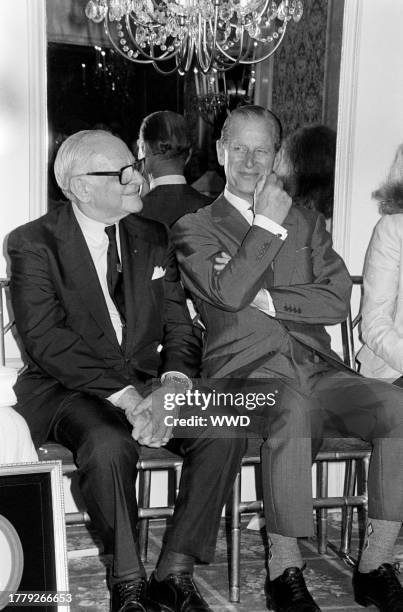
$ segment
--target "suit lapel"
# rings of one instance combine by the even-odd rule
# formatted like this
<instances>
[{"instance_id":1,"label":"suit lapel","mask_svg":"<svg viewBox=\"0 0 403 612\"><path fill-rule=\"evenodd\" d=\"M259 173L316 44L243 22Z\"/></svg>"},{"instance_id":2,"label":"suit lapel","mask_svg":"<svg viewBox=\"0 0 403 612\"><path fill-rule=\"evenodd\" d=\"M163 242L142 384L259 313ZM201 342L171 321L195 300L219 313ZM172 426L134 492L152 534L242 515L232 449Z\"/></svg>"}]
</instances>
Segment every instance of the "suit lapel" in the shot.
<instances>
[{"instance_id":1,"label":"suit lapel","mask_svg":"<svg viewBox=\"0 0 403 612\"><path fill-rule=\"evenodd\" d=\"M74 287L80 295L83 303L105 335L115 348L119 346L102 291L94 264L83 235L73 212L70 204L66 204L59 216L55 234L60 243L60 256L63 267L66 271L66 278L73 279Z\"/></svg>"},{"instance_id":2,"label":"suit lapel","mask_svg":"<svg viewBox=\"0 0 403 612\"><path fill-rule=\"evenodd\" d=\"M130 353L133 346L138 344L141 336L146 332L150 324L149 318L154 311L155 305L152 301L151 282L154 268L156 248L157 244L150 240L150 225L143 226L143 218L131 215L120 222L120 232L122 263L124 274L124 283L127 326L126 333L126 352Z\"/></svg>"},{"instance_id":3,"label":"suit lapel","mask_svg":"<svg viewBox=\"0 0 403 612\"><path fill-rule=\"evenodd\" d=\"M219 228L221 233L233 241L239 246L242 242L250 228L249 224L240 212L226 200L226 199L222 194L212 205L212 213L213 221Z\"/></svg>"},{"instance_id":4,"label":"suit lapel","mask_svg":"<svg viewBox=\"0 0 403 612\"><path fill-rule=\"evenodd\" d=\"M295 209L292 207L282 226L288 231L288 236L273 262L274 281L274 285L284 285L290 283L295 265L299 217L295 213ZM220 232L234 243L238 249L250 227L244 216L221 195L212 205L212 212L213 222L220 228Z\"/></svg>"},{"instance_id":5,"label":"suit lapel","mask_svg":"<svg viewBox=\"0 0 403 612\"><path fill-rule=\"evenodd\" d=\"M141 298L141 289L139 283L140 268L139 261L142 260L145 254L138 238L137 232L133 233L129 232L125 224L121 222L119 228L124 285L126 316L126 321L127 325L126 332L126 353L132 345L137 322L137 314L139 311L139 301Z\"/></svg>"}]
</instances>

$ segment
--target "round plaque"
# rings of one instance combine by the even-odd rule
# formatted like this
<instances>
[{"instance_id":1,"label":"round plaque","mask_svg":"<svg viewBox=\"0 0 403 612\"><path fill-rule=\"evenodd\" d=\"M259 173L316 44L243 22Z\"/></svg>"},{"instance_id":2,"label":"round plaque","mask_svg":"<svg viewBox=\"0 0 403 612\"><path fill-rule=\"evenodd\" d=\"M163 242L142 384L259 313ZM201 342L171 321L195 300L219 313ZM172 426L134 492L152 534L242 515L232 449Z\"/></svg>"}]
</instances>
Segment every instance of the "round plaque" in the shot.
<instances>
[{"instance_id":1,"label":"round plaque","mask_svg":"<svg viewBox=\"0 0 403 612\"><path fill-rule=\"evenodd\" d=\"M17 591L20 584L23 571L23 550L21 542L17 532L9 520L0 514L0 606L0 610L4 609L8 604L9 600L7 591Z\"/></svg>"}]
</instances>

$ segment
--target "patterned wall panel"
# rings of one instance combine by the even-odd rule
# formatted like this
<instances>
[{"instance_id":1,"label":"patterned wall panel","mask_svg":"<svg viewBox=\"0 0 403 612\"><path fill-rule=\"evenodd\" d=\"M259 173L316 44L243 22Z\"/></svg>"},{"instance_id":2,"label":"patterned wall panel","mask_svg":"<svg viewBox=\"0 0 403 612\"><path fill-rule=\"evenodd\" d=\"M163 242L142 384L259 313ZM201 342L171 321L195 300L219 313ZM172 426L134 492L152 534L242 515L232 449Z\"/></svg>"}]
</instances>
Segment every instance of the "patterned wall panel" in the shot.
<instances>
[{"instance_id":1,"label":"patterned wall panel","mask_svg":"<svg viewBox=\"0 0 403 612\"><path fill-rule=\"evenodd\" d=\"M328 0L304 0L304 14L302 20L297 24L290 22L283 42L274 57L272 108L279 116L283 122L285 135L302 125L322 121L323 94L325 71L326 39L328 4Z\"/></svg>"}]
</instances>

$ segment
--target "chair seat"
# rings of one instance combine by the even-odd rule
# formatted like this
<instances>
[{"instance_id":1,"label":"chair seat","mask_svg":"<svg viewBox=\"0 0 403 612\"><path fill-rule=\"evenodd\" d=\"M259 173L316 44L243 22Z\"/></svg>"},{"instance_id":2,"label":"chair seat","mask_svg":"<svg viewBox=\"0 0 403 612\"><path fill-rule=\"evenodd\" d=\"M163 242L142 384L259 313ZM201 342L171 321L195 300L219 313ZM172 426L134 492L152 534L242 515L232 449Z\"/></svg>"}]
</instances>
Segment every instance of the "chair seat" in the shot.
<instances>
[{"instance_id":1,"label":"chair seat","mask_svg":"<svg viewBox=\"0 0 403 612\"><path fill-rule=\"evenodd\" d=\"M368 442L358 438L325 438L322 443L320 450L322 452L341 452L346 451L346 452L358 450L367 451L372 451L372 444Z\"/></svg>"},{"instance_id":2,"label":"chair seat","mask_svg":"<svg viewBox=\"0 0 403 612\"><path fill-rule=\"evenodd\" d=\"M182 459L177 455L164 448L155 448L141 447L138 463L138 468L143 469L162 469L165 467L172 467L182 463ZM64 474L70 472L76 469L72 452L63 445L53 442L47 442L38 448L38 457L40 461L50 461L61 460Z\"/></svg>"},{"instance_id":3,"label":"chair seat","mask_svg":"<svg viewBox=\"0 0 403 612\"><path fill-rule=\"evenodd\" d=\"M69 449L62 445L54 442L47 442L38 448L38 457L40 461L50 461L61 460L64 467L70 465L74 465L73 455Z\"/></svg>"},{"instance_id":4,"label":"chair seat","mask_svg":"<svg viewBox=\"0 0 403 612\"><path fill-rule=\"evenodd\" d=\"M364 453L372 451L372 445L370 443L358 438L325 438L322 443L320 450L320 455L327 453L335 453L335 459L345 453L352 453L360 451ZM262 438L256 437L248 438L248 445L243 459L243 463L250 463L253 457L260 459L260 449L263 442Z\"/></svg>"}]
</instances>

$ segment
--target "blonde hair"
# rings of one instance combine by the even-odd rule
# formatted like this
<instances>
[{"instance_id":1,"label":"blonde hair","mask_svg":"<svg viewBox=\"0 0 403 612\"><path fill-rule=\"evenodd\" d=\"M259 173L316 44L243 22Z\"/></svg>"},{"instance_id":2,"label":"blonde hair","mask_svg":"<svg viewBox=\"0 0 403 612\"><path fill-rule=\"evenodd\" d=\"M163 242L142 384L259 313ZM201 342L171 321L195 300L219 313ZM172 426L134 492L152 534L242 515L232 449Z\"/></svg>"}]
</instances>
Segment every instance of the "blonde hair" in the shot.
<instances>
[{"instance_id":1,"label":"blonde hair","mask_svg":"<svg viewBox=\"0 0 403 612\"><path fill-rule=\"evenodd\" d=\"M376 190L372 193L372 197L379 202L379 210L381 214L394 214L403 212L403 142L398 148L388 174L386 181Z\"/></svg>"}]
</instances>

